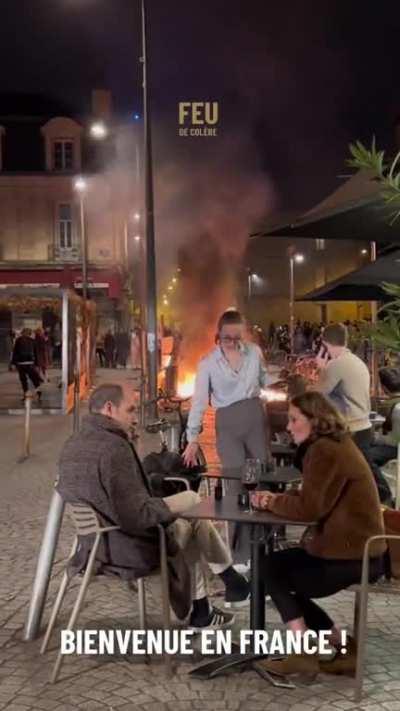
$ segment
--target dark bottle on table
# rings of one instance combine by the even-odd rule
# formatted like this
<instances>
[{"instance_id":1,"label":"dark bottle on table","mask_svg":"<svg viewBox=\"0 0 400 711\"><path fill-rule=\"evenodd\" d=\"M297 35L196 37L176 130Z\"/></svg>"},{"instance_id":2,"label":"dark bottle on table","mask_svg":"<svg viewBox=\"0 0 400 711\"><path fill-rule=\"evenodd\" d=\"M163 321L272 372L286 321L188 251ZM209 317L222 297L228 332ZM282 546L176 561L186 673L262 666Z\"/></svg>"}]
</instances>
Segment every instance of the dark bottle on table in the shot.
<instances>
[{"instance_id":1,"label":"dark bottle on table","mask_svg":"<svg viewBox=\"0 0 400 711\"><path fill-rule=\"evenodd\" d=\"M214 493L215 499L216 501L220 501L222 498L223 497L222 482L221 480L218 480L215 487Z\"/></svg>"}]
</instances>

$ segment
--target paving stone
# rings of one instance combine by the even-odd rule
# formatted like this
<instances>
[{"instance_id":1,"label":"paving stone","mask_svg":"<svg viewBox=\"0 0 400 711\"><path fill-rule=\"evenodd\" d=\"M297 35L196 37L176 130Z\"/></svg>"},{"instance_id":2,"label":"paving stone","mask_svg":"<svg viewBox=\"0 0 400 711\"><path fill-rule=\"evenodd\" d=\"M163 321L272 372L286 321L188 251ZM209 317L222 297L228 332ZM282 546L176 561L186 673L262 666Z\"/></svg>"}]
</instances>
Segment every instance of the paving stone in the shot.
<instances>
[{"instance_id":1,"label":"paving stone","mask_svg":"<svg viewBox=\"0 0 400 711\"><path fill-rule=\"evenodd\" d=\"M124 704L126 704L126 700L121 697L115 696L105 696L103 700L105 705L107 705L111 707L118 708ZM134 698L132 694L132 700L134 703Z\"/></svg>"},{"instance_id":2,"label":"paving stone","mask_svg":"<svg viewBox=\"0 0 400 711\"><path fill-rule=\"evenodd\" d=\"M75 705L63 704L56 706L54 711L66 711L70 709L78 709L76 708L84 709L84 711L104 711L105 707L104 702L97 701L91 700L93 701L86 701L81 705L77 706Z\"/></svg>"}]
</instances>

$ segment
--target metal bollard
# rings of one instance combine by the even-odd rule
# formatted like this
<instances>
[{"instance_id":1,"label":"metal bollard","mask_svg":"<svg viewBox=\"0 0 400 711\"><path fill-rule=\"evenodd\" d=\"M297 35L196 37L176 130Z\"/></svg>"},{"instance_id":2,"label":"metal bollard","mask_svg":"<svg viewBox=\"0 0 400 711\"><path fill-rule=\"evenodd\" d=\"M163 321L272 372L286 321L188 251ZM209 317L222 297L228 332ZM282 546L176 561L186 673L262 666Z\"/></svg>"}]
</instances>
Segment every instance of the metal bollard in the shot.
<instances>
[{"instance_id":1,"label":"metal bollard","mask_svg":"<svg viewBox=\"0 0 400 711\"><path fill-rule=\"evenodd\" d=\"M46 600L49 583L63 517L64 507L64 503L57 491L54 491L51 501L48 513L44 532L38 557L28 613L23 636L24 641L32 641L38 636L40 629L40 625Z\"/></svg>"},{"instance_id":2,"label":"metal bollard","mask_svg":"<svg viewBox=\"0 0 400 711\"><path fill-rule=\"evenodd\" d=\"M32 399L32 393L28 392L25 396L25 412L24 435L24 439L23 458L25 459L29 457L31 452L31 421Z\"/></svg>"}]
</instances>

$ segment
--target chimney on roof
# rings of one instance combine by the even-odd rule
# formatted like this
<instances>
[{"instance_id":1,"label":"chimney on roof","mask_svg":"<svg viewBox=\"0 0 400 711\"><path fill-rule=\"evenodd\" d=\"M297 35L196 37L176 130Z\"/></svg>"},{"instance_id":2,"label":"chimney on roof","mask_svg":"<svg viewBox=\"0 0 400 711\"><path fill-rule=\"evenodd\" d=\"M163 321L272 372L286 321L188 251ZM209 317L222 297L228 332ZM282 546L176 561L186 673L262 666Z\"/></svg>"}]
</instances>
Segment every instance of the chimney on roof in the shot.
<instances>
[{"instance_id":1,"label":"chimney on roof","mask_svg":"<svg viewBox=\"0 0 400 711\"><path fill-rule=\"evenodd\" d=\"M112 110L112 96L109 90L98 89L94 89L92 92L92 110L93 116L97 119L102 119L106 121L111 120Z\"/></svg>"}]
</instances>

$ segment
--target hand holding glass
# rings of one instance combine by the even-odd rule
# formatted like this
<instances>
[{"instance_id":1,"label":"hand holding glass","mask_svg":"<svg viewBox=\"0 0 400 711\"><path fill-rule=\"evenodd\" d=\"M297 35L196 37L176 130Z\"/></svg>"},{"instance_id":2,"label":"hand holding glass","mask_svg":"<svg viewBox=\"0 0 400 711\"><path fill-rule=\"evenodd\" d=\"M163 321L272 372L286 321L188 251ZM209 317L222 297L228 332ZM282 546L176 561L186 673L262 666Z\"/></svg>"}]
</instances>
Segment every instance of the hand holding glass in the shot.
<instances>
[{"instance_id":1,"label":"hand holding glass","mask_svg":"<svg viewBox=\"0 0 400 711\"><path fill-rule=\"evenodd\" d=\"M260 480L262 469L262 463L260 459L247 459L243 468L242 477L242 484L246 489L249 495L249 503L248 512L253 514L253 508L251 504L251 492L256 489Z\"/></svg>"}]
</instances>

